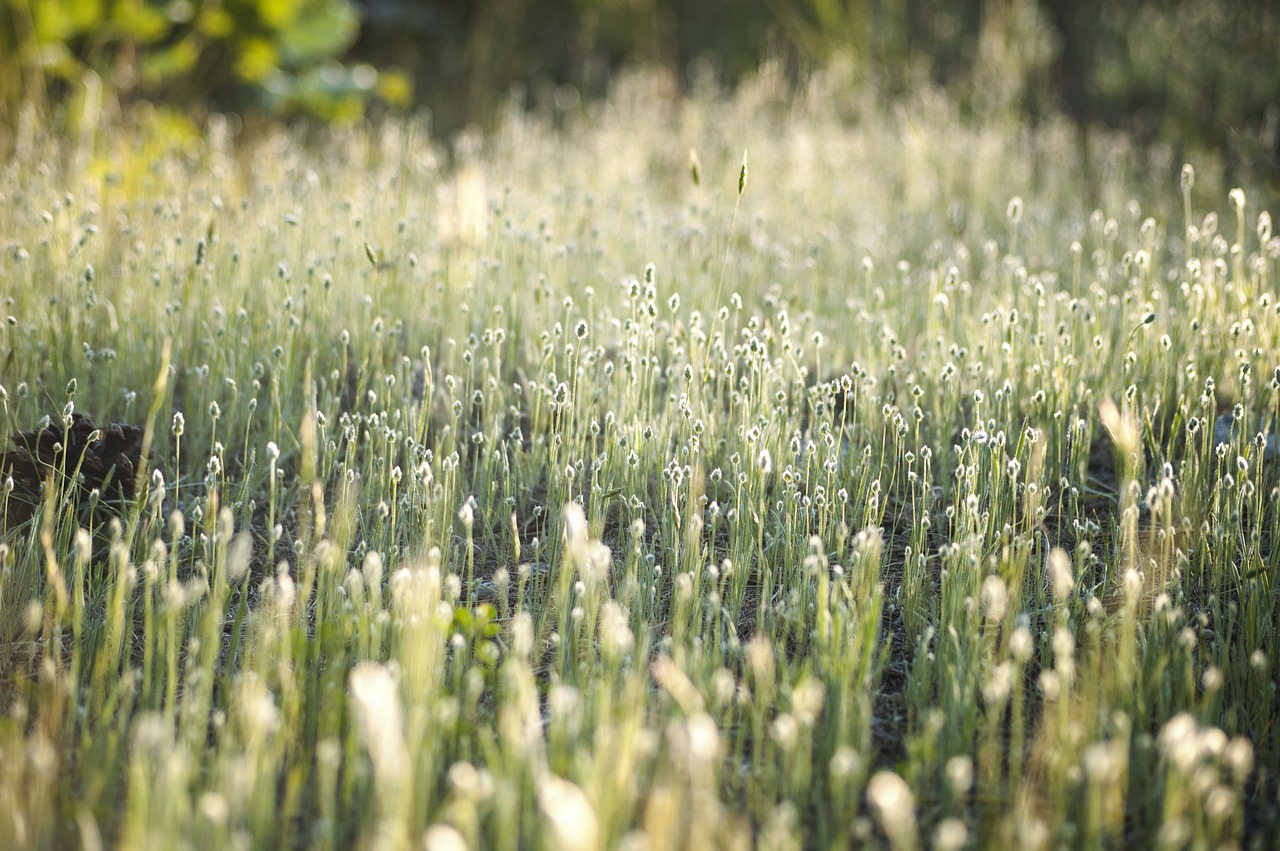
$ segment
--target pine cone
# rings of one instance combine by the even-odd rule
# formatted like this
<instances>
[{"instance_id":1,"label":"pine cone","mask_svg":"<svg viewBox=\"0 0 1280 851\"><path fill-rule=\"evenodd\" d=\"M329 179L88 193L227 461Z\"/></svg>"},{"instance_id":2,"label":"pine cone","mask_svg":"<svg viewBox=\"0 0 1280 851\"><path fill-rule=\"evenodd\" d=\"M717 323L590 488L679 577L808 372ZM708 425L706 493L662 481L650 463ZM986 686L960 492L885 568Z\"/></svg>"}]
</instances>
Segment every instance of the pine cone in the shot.
<instances>
[{"instance_id":1,"label":"pine cone","mask_svg":"<svg viewBox=\"0 0 1280 851\"><path fill-rule=\"evenodd\" d=\"M22 524L33 517L41 502L41 487L46 478L63 469L69 475L81 474L73 497L82 504L96 488L104 501L126 501L133 498L136 473L140 459L143 433L141 429L124 423L111 423L98 428L88 416L73 413L69 429L64 427L61 419L51 419L45 426L13 436L14 450L0 454L0 481L7 477L13 478L13 488L7 499L4 519L7 527Z\"/></svg>"}]
</instances>

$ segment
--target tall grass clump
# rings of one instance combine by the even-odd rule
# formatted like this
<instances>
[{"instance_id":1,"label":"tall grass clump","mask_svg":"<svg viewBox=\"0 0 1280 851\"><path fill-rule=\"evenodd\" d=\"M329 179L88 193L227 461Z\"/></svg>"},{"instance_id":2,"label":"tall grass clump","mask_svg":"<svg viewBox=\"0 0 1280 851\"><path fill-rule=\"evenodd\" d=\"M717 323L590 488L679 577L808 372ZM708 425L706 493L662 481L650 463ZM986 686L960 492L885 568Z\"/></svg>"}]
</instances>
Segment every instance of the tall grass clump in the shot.
<instances>
[{"instance_id":1,"label":"tall grass clump","mask_svg":"<svg viewBox=\"0 0 1280 851\"><path fill-rule=\"evenodd\" d=\"M769 72L728 100L702 91L676 102L641 74L565 127L514 110L494 135L435 143L411 123L337 132L306 144L286 129L237 145L217 118L199 141L161 154L131 148L132 130L106 127L96 143L31 135L4 166L0 192L0 436L51 435L32 485L9 452L0 495L0 834L17 846L432 848L1058 847L1263 845L1277 822L1277 421L1280 417L1280 243L1246 191L1207 189L1161 154L1096 134L1085 152L1065 124L974 124L932 91L889 111L822 75L791 99ZM79 415L138 428L141 448L128 490L84 486L87 467L59 441ZM1076 178L1082 156L1109 174L1104 197L1084 197Z\"/></svg>"}]
</instances>

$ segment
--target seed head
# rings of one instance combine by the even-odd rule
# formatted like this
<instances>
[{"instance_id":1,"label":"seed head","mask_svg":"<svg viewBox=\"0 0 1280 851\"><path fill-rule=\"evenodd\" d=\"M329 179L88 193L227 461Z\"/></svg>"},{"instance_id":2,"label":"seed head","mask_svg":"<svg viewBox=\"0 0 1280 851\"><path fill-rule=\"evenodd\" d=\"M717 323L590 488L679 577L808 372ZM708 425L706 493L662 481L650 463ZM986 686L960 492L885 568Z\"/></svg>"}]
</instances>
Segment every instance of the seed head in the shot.
<instances>
[{"instance_id":1,"label":"seed head","mask_svg":"<svg viewBox=\"0 0 1280 851\"><path fill-rule=\"evenodd\" d=\"M962 819L955 817L949 817L939 822L934 832L934 848L940 851L959 851L965 846L968 837L967 827Z\"/></svg>"},{"instance_id":2,"label":"seed head","mask_svg":"<svg viewBox=\"0 0 1280 851\"><path fill-rule=\"evenodd\" d=\"M894 848L913 849L920 846L914 814L914 799L910 788L901 777L890 771L880 771L871 778L866 789L867 799L871 809L880 823Z\"/></svg>"},{"instance_id":3,"label":"seed head","mask_svg":"<svg viewBox=\"0 0 1280 851\"><path fill-rule=\"evenodd\" d=\"M994 624L999 623L1003 618L1006 609L1007 599L1007 590L1004 581L996 574L989 574L983 582L980 593L980 600L988 622Z\"/></svg>"},{"instance_id":4,"label":"seed head","mask_svg":"<svg viewBox=\"0 0 1280 851\"><path fill-rule=\"evenodd\" d=\"M1061 605L1067 601L1074 586L1074 578L1070 558L1064 549L1054 547L1046 558L1046 572L1055 602Z\"/></svg>"},{"instance_id":5,"label":"seed head","mask_svg":"<svg viewBox=\"0 0 1280 851\"><path fill-rule=\"evenodd\" d=\"M422 846L425 851L466 851L468 846L464 837L454 827L439 822L427 828L422 837Z\"/></svg>"},{"instance_id":6,"label":"seed head","mask_svg":"<svg viewBox=\"0 0 1280 851\"><path fill-rule=\"evenodd\" d=\"M554 846L572 851L598 848L599 823L594 809L587 795L577 785L553 775L549 775L538 782L538 803L549 822L556 841Z\"/></svg>"},{"instance_id":7,"label":"seed head","mask_svg":"<svg viewBox=\"0 0 1280 851\"><path fill-rule=\"evenodd\" d=\"M1023 208L1023 199L1019 196L1013 196L1008 203L1006 214L1011 223L1018 224L1021 220Z\"/></svg>"},{"instance_id":8,"label":"seed head","mask_svg":"<svg viewBox=\"0 0 1280 851\"><path fill-rule=\"evenodd\" d=\"M362 662L352 671L349 682L352 704L357 720L360 737L368 751L373 764L376 783L389 793L402 780L409 768L403 725L403 706L399 697L397 683L389 670L376 662Z\"/></svg>"}]
</instances>

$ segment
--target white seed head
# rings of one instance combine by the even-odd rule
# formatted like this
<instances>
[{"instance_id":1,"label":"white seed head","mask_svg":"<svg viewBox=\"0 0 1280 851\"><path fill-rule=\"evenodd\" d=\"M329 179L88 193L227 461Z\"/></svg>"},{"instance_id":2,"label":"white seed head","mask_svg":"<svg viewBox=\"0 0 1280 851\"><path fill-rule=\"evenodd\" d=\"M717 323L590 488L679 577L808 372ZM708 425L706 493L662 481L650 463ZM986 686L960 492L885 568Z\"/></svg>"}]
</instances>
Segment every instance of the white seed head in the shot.
<instances>
[{"instance_id":1,"label":"white seed head","mask_svg":"<svg viewBox=\"0 0 1280 851\"><path fill-rule=\"evenodd\" d=\"M1239 736L1231 739L1226 748L1224 760L1232 773L1234 781L1241 784L1247 779L1253 768L1254 759L1252 743L1246 738Z\"/></svg>"},{"instance_id":2,"label":"white seed head","mask_svg":"<svg viewBox=\"0 0 1280 851\"><path fill-rule=\"evenodd\" d=\"M895 849L913 849L919 846L919 841L914 812L914 798L910 788L901 777L890 771L880 771L871 778L866 789L867 799L871 809Z\"/></svg>"},{"instance_id":3,"label":"white seed head","mask_svg":"<svg viewBox=\"0 0 1280 851\"><path fill-rule=\"evenodd\" d=\"M1065 604L1069 599L1074 586L1074 579L1070 557L1065 550L1059 547L1053 547L1046 558L1045 570L1050 586L1054 602L1059 605Z\"/></svg>"},{"instance_id":4,"label":"white seed head","mask_svg":"<svg viewBox=\"0 0 1280 851\"><path fill-rule=\"evenodd\" d=\"M357 665L350 675L349 686L361 740L369 752L379 790L384 794L389 794L405 779L410 767L403 726L403 711L396 681L388 669L379 663L364 662Z\"/></svg>"},{"instance_id":5,"label":"white seed head","mask_svg":"<svg viewBox=\"0 0 1280 851\"><path fill-rule=\"evenodd\" d=\"M1013 631L1009 641L1009 653L1014 660L1020 663L1026 663L1030 658L1034 649L1032 638L1028 628L1025 624L1021 624Z\"/></svg>"},{"instance_id":6,"label":"white seed head","mask_svg":"<svg viewBox=\"0 0 1280 851\"><path fill-rule=\"evenodd\" d=\"M984 579L980 593L980 599L984 613L988 622L994 624L1002 621L1006 610L1007 596L1007 591L1004 581L996 574L990 574Z\"/></svg>"},{"instance_id":7,"label":"white seed head","mask_svg":"<svg viewBox=\"0 0 1280 851\"><path fill-rule=\"evenodd\" d=\"M528 661L531 656L535 639L534 634L534 625L531 617L528 612L520 611L513 619L511 625L511 634L512 652L516 658Z\"/></svg>"},{"instance_id":8,"label":"white seed head","mask_svg":"<svg viewBox=\"0 0 1280 851\"><path fill-rule=\"evenodd\" d=\"M1009 697L1012 686L1013 675L1011 662L1005 661L996 666L991 672L988 678L982 685L983 700L987 706L997 710L1005 704Z\"/></svg>"},{"instance_id":9,"label":"white seed head","mask_svg":"<svg viewBox=\"0 0 1280 851\"><path fill-rule=\"evenodd\" d=\"M1021 220L1023 208L1023 199L1019 196L1013 196L1008 203L1006 214L1008 219L1014 224L1018 224Z\"/></svg>"},{"instance_id":10,"label":"white seed head","mask_svg":"<svg viewBox=\"0 0 1280 851\"><path fill-rule=\"evenodd\" d=\"M205 792L198 798L197 807L200 814L213 825L221 827L226 824L230 816L230 807L226 798L217 792Z\"/></svg>"},{"instance_id":11,"label":"white seed head","mask_svg":"<svg viewBox=\"0 0 1280 851\"><path fill-rule=\"evenodd\" d=\"M833 779L844 779L861 773L864 766L864 761L861 755L854 749L846 745L840 745L831 757L828 769Z\"/></svg>"},{"instance_id":12,"label":"white seed head","mask_svg":"<svg viewBox=\"0 0 1280 851\"><path fill-rule=\"evenodd\" d=\"M549 775L539 781L537 794L539 807L548 821L555 840L555 846L566 851L592 851L598 847L599 824L594 808L586 794L576 785L554 775Z\"/></svg>"},{"instance_id":13,"label":"white seed head","mask_svg":"<svg viewBox=\"0 0 1280 851\"><path fill-rule=\"evenodd\" d=\"M1111 436L1121 454L1128 459L1136 458L1140 447L1140 432L1134 416L1129 412L1122 413L1113 400L1108 397L1099 405L1099 414L1102 423Z\"/></svg>"},{"instance_id":14,"label":"white seed head","mask_svg":"<svg viewBox=\"0 0 1280 851\"><path fill-rule=\"evenodd\" d=\"M381 555L376 551L370 550L364 557L361 568L362 573L365 584L370 593L380 588L384 571L384 565Z\"/></svg>"},{"instance_id":15,"label":"white seed head","mask_svg":"<svg viewBox=\"0 0 1280 851\"><path fill-rule=\"evenodd\" d=\"M789 713L781 713L773 722L770 727L770 734L781 750L787 752L793 750L797 742L799 734L799 726L794 716Z\"/></svg>"},{"instance_id":16,"label":"white seed head","mask_svg":"<svg viewBox=\"0 0 1280 851\"><path fill-rule=\"evenodd\" d=\"M709 714L700 711L692 714L685 723L685 729L690 755L694 761L710 765L720 758L721 751L721 738L715 722Z\"/></svg>"},{"instance_id":17,"label":"white seed head","mask_svg":"<svg viewBox=\"0 0 1280 851\"><path fill-rule=\"evenodd\" d=\"M602 645L605 651L617 657L623 656L634 648L634 636L629 625L629 617L627 611L615 601L611 599L605 602L600 623L600 634Z\"/></svg>"},{"instance_id":18,"label":"white seed head","mask_svg":"<svg viewBox=\"0 0 1280 851\"><path fill-rule=\"evenodd\" d=\"M806 677L793 688L791 696L791 712L802 726L812 726L817 720L823 708L825 697L825 689L822 683L817 678Z\"/></svg>"},{"instance_id":19,"label":"white seed head","mask_svg":"<svg viewBox=\"0 0 1280 851\"><path fill-rule=\"evenodd\" d=\"M950 758L947 762L944 769L947 782L953 794L960 796L967 795L972 785L974 777L974 767L972 758L962 754Z\"/></svg>"},{"instance_id":20,"label":"white seed head","mask_svg":"<svg viewBox=\"0 0 1280 851\"><path fill-rule=\"evenodd\" d=\"M967 828L963 820L956 817L948 817L939 822L935 829L933 846L936 851L961 851L964 847L968 837Z\"/></svg>"},{"instance_id":21,"label":"white seed head","mask_svg":"<svg viewBox=\"0 0 1280 851\"><path fill-rule=\"evenodd\" d=\"M468 851L468 846L462 834L452 826L445 824L434 824L427 828L422 837L421 844L424 851Z\"/></svg>"}]
</instances>

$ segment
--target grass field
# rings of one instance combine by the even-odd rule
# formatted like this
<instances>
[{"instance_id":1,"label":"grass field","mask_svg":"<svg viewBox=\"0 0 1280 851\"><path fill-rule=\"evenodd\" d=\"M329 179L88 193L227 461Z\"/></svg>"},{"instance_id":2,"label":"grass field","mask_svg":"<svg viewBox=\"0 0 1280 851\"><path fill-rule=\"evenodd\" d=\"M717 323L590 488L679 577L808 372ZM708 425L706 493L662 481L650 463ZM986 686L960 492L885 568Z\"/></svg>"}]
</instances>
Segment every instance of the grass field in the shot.
<instances>
[{"instance_id":1,"label":"grass field","mask_svg":"<svg viewBox=\"0 0 1280 851\"><path fill-rule=\"evenodd\" d=\"M8 847L501 849L688 848L1266 847L1280 821L1278 421L1280 417L1280 239L1250 196L1155 151L1054 121L967 120L934 92L890 108L822 76L793 96L768 74L730 99L703 92L673 101L658 77L632 76L585 116L555 122L513 111L494 135L458 138L447 151L411 123L308 139L285 130L237 147L224 120L189 140L119 127L54 139L26 122L0 184L0 438L34 447L5 455L0 583L0 845Z\"/></svg>"}]
</instances>

